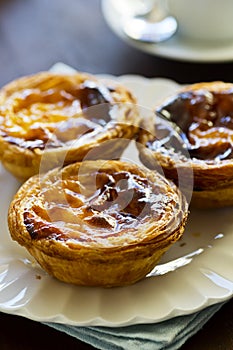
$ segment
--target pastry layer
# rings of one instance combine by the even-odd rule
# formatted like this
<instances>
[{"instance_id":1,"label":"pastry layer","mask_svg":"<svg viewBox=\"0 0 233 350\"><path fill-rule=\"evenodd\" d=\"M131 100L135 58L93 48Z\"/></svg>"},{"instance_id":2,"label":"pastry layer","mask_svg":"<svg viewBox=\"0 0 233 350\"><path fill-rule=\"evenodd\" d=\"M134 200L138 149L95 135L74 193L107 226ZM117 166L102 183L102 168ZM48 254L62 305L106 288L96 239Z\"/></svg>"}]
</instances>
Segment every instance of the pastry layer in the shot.
<instances>
[{"instance_id":1,"label":"pastry layer","mask_svg":"<svg viewBox=\"0 0 233 350\"><path fill-rule=\"evenodd\" d=\"M179 127L181 138L184 148L182 146L166 123L160 123L159 116L152 121L153 126L148 131L142 130L139 141L145 147L141 147L141 159L144 164L153 168L157 163L161 166L166 176L171 179L178 181L178 174L182 172L185 182L187 175L185 173L191 170L193 171L193 188L196 205L200 194L200 206L224 206L233 204L232 194L233 180L233 84L221 82L210 82L208 83L199 83L191 85L180 91L175 95L164 101L161 105L157 106L156 111L163 115L175 125ZM203 191L209 194L203 195Z\"/></svg>"},{"instance_id":2,"label":"pastry layer","mask_svg":"<svg viewBox=\"0 0 233 350\"><path fill-rule=\"evenodd\" d=\"M44 157L41 171L46 171L57 166L82 160L90 151L92 158L96 158L96 152L100 158L117 158L126 146L129 139L133 138L137 130L139 119L135 104L135 99L127 89L113 82L105 82L85 73L78 72L72 75L65 75L46 72L42 72L37 74L20 78L8 84L0 90L0 158L7 169L20 179L24 180L40 171L42 155Z\"/></svg>"},{"instance_id":3,"label":"pastry layer","mask_svg":"<svg viewBox=\"0 0 233 350\"><path fill-rule=\"evenodd\" d=\"M149 171L145 168L119 161L87 161L70 165L62 169L55 169L42 177L36 176L29 179L21 188L12 202L9 211L9 227L12 238L22 245L26 247L44 269L54 276L63 281L76 284L110 286L130 284L142 278L152 270L166 250L182 236L187 217L187 202L176 186L154 171Z\"/></svg>"}]
</instances>

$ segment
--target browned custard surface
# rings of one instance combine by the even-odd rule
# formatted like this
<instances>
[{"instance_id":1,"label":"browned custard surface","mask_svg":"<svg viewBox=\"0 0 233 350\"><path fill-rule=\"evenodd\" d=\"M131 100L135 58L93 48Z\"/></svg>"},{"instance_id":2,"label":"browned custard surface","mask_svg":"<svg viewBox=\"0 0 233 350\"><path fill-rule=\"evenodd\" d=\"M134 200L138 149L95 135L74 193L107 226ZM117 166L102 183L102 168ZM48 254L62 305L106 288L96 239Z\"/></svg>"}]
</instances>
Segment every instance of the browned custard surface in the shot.
<instances>
[{"instance_id":1,"label":"browned custard surface","mask_svg":"<svg viewBox=\"0 0 233 350\"><path fill-rule=\"evenodd\" d=\"M204 88L199 90L187 91L182 92L157 110L166 115L169 119L177 124L181 128L183 132L182 136L192 159L204 160L211 163L217 161L231 159L233 156L233 88L229 88L221 91L212 91ZM168 130L167 134L163 129L164 137L168 135ZM153 142L148 144L149 147L153 147Z\"/></svg>"},{"instance_id":2,"label":"browned custard surface","mask_svg":"<svg viewBox=\"0 0 233 350\"><path fill-rule=\"evenodd\" d=\"M49 141L49 147L55 148L60 147L85 134L101 129L111 120L110 111L113 101L117 102L114 95L117 95L117 91L110 87L104 85L85 74L81 74L72 76L66 75L59 75L47 73L40 73L34 76L22 78L10 84L0 92L0 136L10 143L24 148L33 149L37 148L44 149L47 142ZM101 105L102 107L97 109L95 105Z\"/></svg>"},{"instance_id":3,"label":"browned custard surface","mask_svg":"<svg viewBox=\"0 0 233 350\"><path fill-rule=\"evenodd\" d=\"M43 180L40 188L39 184L33 187L22 201L23 216L24 224L32 239L37 240L45 239L58 241L68 244L77 243L83 246L98 246L113 247L133 244L147 239L144 226L148 221L152 222L155 234L161 234L161 240L179 227L184 214L183 202L174 187L165 179L158 174L153 174L152 178L148 177L135 167L131 169L119 168L117 161L111 161L112 168L105 165L104 169L97 169L83 163L78 173L76 164L64 168L61 172L50 172Z\"/></svg>"}]
</instances>

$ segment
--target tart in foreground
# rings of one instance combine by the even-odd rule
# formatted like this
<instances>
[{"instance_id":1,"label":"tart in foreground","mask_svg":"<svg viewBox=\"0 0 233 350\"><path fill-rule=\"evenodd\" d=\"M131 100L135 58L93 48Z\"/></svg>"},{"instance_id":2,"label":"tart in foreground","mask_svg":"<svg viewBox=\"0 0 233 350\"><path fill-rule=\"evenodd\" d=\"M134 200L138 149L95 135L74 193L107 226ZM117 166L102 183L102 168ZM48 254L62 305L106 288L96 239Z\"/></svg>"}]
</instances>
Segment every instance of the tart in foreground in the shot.
<instances>
[{"instance_id":1,"label":"tart in foreground","mask_svg":"<svg viewBox=\"0 0 233 350\"><path fill-rule=\"evenodd\" d=\"M130 163L118 161L96 161L76 162L61 169L54 169L40 178L36 175L25 182L21 187L10 205L8 219L10 233L13 239L26 248L41 266L45 270L51 275L62 281L78 285L111 287L131 284L140 280L150 272L169 248L173 244L180 238L183 233L188 214L187 205L185 198L174 184L157 173Z\"/></svg>"},{"instance_id":2,"label":"tart in foreground","mask_svg":"<svg viewBox=\"0 0 233 350\"><path fill-rule=\"evenodd\" d=\"M153 133L142 130L139 137L139 143L144 146L140 148L140 158L142 162L151 168L155 167L155 164L159 164L167 177L177 182L177 177L179 172L185 174L192 170L194 183L191 204L197 207L221 207L233 205L233 84L221 82L210 82L193 84L181 90L175 95L167 99L162 104L158 106L156 111L159 115L154 117ZM164 123L160 124L158 116L162 115L180 128L180 135L183 140L183 148L175 142L170 129ZM170 136L169 147L165 144Z\"/></svg>"},{"instance_id":3,"label":"tart in foreground","mask_svg":"<svg viewBox=\"0 0 233 350\"><path fill-rule=\"evenodd\" d=\"M103 81L94 76L79 72L75 74L59 74L48 72L41 72L36 74L20 78L8 84L0 90L0 158L4 166L19 179L23 181L31 176L36 174L40 171L46 172L52 168L77 161L81 161L90 151L97 150L90 155L95 159L96 154L103 159L118 159L129 140L133 138L137 130L139 120L135 105L135 99L126 88L112 81ZM41 159L43 155L43 164L41 170Z\"/></svg>"}]
</instances>

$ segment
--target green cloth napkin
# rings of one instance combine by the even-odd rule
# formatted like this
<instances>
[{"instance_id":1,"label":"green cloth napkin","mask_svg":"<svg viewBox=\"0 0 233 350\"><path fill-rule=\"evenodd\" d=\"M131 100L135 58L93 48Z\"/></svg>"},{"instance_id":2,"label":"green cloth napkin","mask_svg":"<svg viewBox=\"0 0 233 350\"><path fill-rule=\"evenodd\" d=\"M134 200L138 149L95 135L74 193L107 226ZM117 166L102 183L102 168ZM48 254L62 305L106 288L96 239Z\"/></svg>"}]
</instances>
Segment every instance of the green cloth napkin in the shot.
<instances>
[{"instance_id":1,"label":"green cloth napkin","mask_svg":"<svg viewBox=\"0 0 233 350\"><path fill-rule=\"evenodd\" d=\"M185 341L201 329L206 322L220 309L223 303L219 303L204 309L204 310L188 315L176 317L159 323L147 324L141 324L123 327L112 328L108 327L90 326L85 327L51 323L44 323L47 325L65 333L91 345L98 349L107 350L175 350L180 348Z\"/></svg>"}]
</instances>

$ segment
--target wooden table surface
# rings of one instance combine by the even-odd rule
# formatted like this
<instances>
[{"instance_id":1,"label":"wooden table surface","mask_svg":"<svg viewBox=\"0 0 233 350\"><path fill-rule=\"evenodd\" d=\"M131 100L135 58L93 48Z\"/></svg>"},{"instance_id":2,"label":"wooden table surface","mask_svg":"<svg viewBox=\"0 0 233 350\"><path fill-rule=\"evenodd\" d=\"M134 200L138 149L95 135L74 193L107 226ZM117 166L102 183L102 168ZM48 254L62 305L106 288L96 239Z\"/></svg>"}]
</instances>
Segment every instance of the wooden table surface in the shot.
<instances>
[{"instance_id":1,"label":"wooden table surface","mask_svg":"<svg viewBox=\"0 0 233 350\"><path fill-rule=\"evenodd\" d=\"M102 14L99 0L0 0L0 86L20 76L48 69L57 61L61 61L83 71L87 71L91 73L107 73L116 75L129 74L138 74L150 77L165 77L173 79L181 83L191 83L199 81L205 81L218 80L233 81L233 62L208 64L177 61L155 57L139 51L129 46L113 34L104 21ZM0 314L0 350L54 349L77 349L90 350L92 347L75 339L41 324L21 317L5 314ZM194 336L188 340L181 350L233 350L233 300L231 300Z\"/></svg>"}]
</instances>

